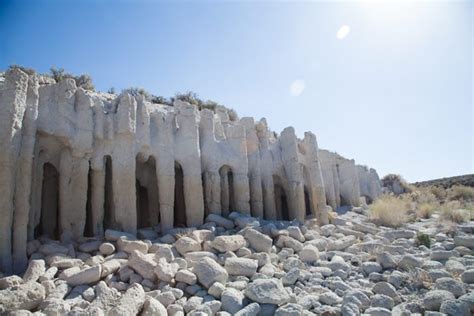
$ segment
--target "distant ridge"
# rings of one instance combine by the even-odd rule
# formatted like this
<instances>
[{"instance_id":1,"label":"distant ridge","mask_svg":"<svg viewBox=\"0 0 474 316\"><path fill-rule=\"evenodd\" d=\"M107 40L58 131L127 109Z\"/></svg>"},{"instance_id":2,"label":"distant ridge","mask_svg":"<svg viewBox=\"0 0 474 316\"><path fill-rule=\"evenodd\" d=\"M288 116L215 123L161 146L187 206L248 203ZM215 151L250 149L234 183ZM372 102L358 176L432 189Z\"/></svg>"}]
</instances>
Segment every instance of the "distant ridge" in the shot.
<instances>
[{"instance_id":1,"label":"distant ridge","mask_svg":"<svg viewBox=\"0 0 474 316\"><path fill-rule=\"evenodd\" d=\"M429 186L433 185L440 186L447 188L451 187L454 185L462 185L474 187L474 174L469 174L465 175L451 177L448 177L436 179L425 181L417 182L413 183L413 185L422 187L425 186Z\"/></svg>"}]
</instances>

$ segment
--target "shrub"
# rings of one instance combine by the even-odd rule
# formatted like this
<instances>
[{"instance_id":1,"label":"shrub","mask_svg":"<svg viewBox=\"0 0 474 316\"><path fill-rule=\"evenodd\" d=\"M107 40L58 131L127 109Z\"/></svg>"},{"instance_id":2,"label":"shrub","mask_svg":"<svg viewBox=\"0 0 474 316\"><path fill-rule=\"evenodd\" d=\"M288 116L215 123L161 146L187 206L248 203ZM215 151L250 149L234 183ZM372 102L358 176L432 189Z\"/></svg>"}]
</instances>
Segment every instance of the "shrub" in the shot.
<instances>
[{"instance_id":1,"label":"shrub","mask_svg":"<svg viewBox=\"0 0 474 316\"><path fill-rule=\"evenodd\" d=\"M170 99L172 100L170 101L179 100L185 102L187 102L191 104L196 105L200 107L203 103L203 102L198 96L195 92L189 91L185 92L187 93L176 93L174 97Z\"/></svg>"},{"instance_id":2,"label":"shrub","mask_svg":"<svg viewBox=\"0 0 474 316\"><path fill-rule=\"evenodd\" d=\"M151 96L150 102L157 104L162 104L169 105L171 106L172 104L170 100L162 96L158 96L152 95Z\"/></svg>"},{"instance_id":3,"label":"shrub","mask_svg":"<svg viewBox=\"0 0 474 316\"><path fill-rule=\"evenodd\" d=\"M443 187L437 186L431 186L428 188L431 193L439 200L443 200L447 197L447 193L445 189Z\"/></svg>"},{"instance_id":4,"label":"shrub","mask_svg":"<svg viewBox=\"0 0 474 316\"><path fill-rule=\"evenodd\" d=\"M123 88L122 93L127 93L134 97L139 95L143 96L146 100L150 100L151 98L151 94L146 91L145 89L136 87L130 87L125 89L124 90Z\"/></svg>"},{"instance_id":5,"label":"shrub","mask_svg":"<svg viewBox=\"0 0 474 316\"><path fill-rule=\"evenodd\" d=\"M456 223L462 223L470 220L471 218L471 211L459 208L458 205L454 205L450 203L446 203L448 204L443 205L441 212L441 217L446 220Z\"/></svg>"},{"instance_id":6,"label":"shrub","mask_svg":"<svg viewBox=\"0 0 474 316\"><path fill-rule=\"evenodd\" d=\"M462 185L455 185L449 190L448 197L449 200L470 200L474 199L474 188Z\"/></svg>"},{"instance_id":7,"label":"shrub","mask_svg":"<svg viewBox=\"0 0 474 316\"><path fill-rule=\"evenodd\" d=\"M431 217L435 210L438 205L433 203L423 202L425 203L418 204L416 208L416 214L418 218L422 218L427 219Z\"/></svg>"},{"instance_id":8,"label":"shrub","mask_svg":"<svg viewBox=\"0 0 474 316\"><path fill-rule=\"evenodd\" d=\"M13 70L14 69L18 69L24 72L29 75L33 75L37 72L34 69L27 67L19 65L14 64L9 66L9 69Z\"/></svg>"},{"instance_id":9,"label":"shrub","mask_svg":"<svg viewBox=\"0 0 474 316\"><path fill-rule=\"evenodd\" d=\"M115 94L116 92L114 87L112 87L108 89L107 93L111 94Z\"/></svg>"},{"instance_id":10,"label":"shrub","mask_svg":"<svg viewBox=\"0 0 474 316\"><path fill-rule=\"evenodd\" d=\"M415 190L417 188L412 185L408 184L400 175L394 174L388 174L381 179L383 186L390 189L392 192L396 194L409 193Z\"/></svg>"},{"instance_id":11,"label":"shrub","mask_svg":"<svg viewBox=\"0 0 474 316\"><path fill-rule=\"evenodd\" d=\"M75 76L71 74L66 72L63 68L57 68L53 66L53 67L50 68L50 73L53 79L58 83L66 79L72 79L74 80L77 87L80 87L86 90L92 91L96 90L93 84L92 79L89 75L85 74L83 74L79 76Z\"/></svg>"},{"instance_id":12,"label":"shrub","mask_svg":"<svg viewBox=\"0 0 474 316\"><path fill-rule=\"evenodd\" d=\"M421 232L418 232L416 238L416 243L418 246L423 245L430 249L431 246L431 240L429 236L429 235L426 234Z\"/></svg>"},{"instance_id":13,"label":"shrub","mask_svg":"<svg viewBox=\"0 0 474 316\"><path fill-rule=\"evenodd\" d=\"M391 227L399 227L408 221L408 216L407 214L410 209L410 203L407 199L402 197L398 198L392 195L383 195L371 204L370 209L369 216L370 220L379 225Z\"/></svg>"}]
</instances>

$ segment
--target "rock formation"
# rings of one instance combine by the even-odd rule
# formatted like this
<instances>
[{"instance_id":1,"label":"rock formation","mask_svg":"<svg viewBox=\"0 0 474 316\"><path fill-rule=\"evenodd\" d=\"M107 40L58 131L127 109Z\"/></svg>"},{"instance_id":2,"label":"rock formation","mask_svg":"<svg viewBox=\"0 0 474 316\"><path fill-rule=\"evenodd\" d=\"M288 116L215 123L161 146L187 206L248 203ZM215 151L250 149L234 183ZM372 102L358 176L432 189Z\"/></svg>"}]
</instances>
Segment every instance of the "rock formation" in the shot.
<instances>
[{"instance_id":1,"label":"rock formation","mask_svg":"<svg viewBox=\"0 0 474 316\"><path fill-rule=\"evenodd\" d=\"M268 128L265 118L255 122L252 118L230 119L227 109L218 107L215 112L207 109L200 111L193 105L176 100L173 106L152 104L142 96L132 96L126 93L117 96L86 91L76 87L74 80L66 79L57 83L46 82L37 75L28 75L16 67L7 72L0 84L0 209L0 269L5 273L25 271L27 263L27 241L43 235L66 242L85 236L103 236L105 229L115 229L135 234L139 228L159 226L164 233L174 227L197 227L209 213L226 215L235 210L256 217L268 219L304 220L308 216L315 216L320 224L328 224L328 204L334 209L342 205L359 206L361 195L370 202L381 193L380 182L375 170L355 165L354 161L325 150L319 150L315 135L308 131L302 140L298 139L292 127L285 128L279 136Z\"/></svg>"}]
</instances>

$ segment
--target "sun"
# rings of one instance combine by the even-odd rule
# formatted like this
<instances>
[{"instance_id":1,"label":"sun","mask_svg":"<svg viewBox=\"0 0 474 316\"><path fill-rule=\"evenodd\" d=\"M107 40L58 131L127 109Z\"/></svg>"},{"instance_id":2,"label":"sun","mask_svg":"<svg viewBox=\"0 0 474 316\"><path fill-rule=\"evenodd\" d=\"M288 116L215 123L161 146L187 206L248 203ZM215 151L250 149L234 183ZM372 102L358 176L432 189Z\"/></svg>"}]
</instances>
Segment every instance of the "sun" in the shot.
<instances>
[{"instance_id":1,"label":"sun","mask_svg":"<svg viewBox=\"0 0 474 316\"><path fill-rule=\"evenodd\" d=\"M340 27L336 35L337 38L341 40L345 38L349 34L351 29L350 26L346 25L344 25Z\"/></svg>"}]
</instances>

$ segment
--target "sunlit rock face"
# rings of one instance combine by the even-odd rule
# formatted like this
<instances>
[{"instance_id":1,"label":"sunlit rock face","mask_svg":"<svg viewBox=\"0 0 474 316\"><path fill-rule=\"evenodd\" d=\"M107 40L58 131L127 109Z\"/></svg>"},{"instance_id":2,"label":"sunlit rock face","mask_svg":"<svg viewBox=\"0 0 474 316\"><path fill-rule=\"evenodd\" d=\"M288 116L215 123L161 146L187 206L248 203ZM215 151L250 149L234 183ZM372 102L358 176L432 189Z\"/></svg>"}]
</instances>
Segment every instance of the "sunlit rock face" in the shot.
<instances>
[{"instance_id":1,"label":"sunlit rock face","mask_svg":"<svg viewBox=\"0 0 474 316\"><path fill-rule=\"evenodd\" d=\"M66 79L56 84L15 68L7 72L0 83L0 216L0 269L8 273L13 269L23 272L27 265L26 242L42 235L65 241L74 240L84 236L102 236L108 228L135 234L139 228L159 226L163 232L175 227L198 227L210 213L226 215L235 210L257 217L268 219L304 220L308 216L315 216L322 225L328 223L327 206L360 205L360 195L372 200L380 193L380 182L375 170L355 165L354 161L318 148L316 136L309 131L299 140L291 126L278 135L270 130L265 119L256 122L251 118L231 119L226 108L217 108L215 112L207 109L200 111L193 105L178 100L171 106L150 103L140 96L134 97L126 93L117 96L86 91L76 87L74 80Z\"/></svg>"}]
</instances>

